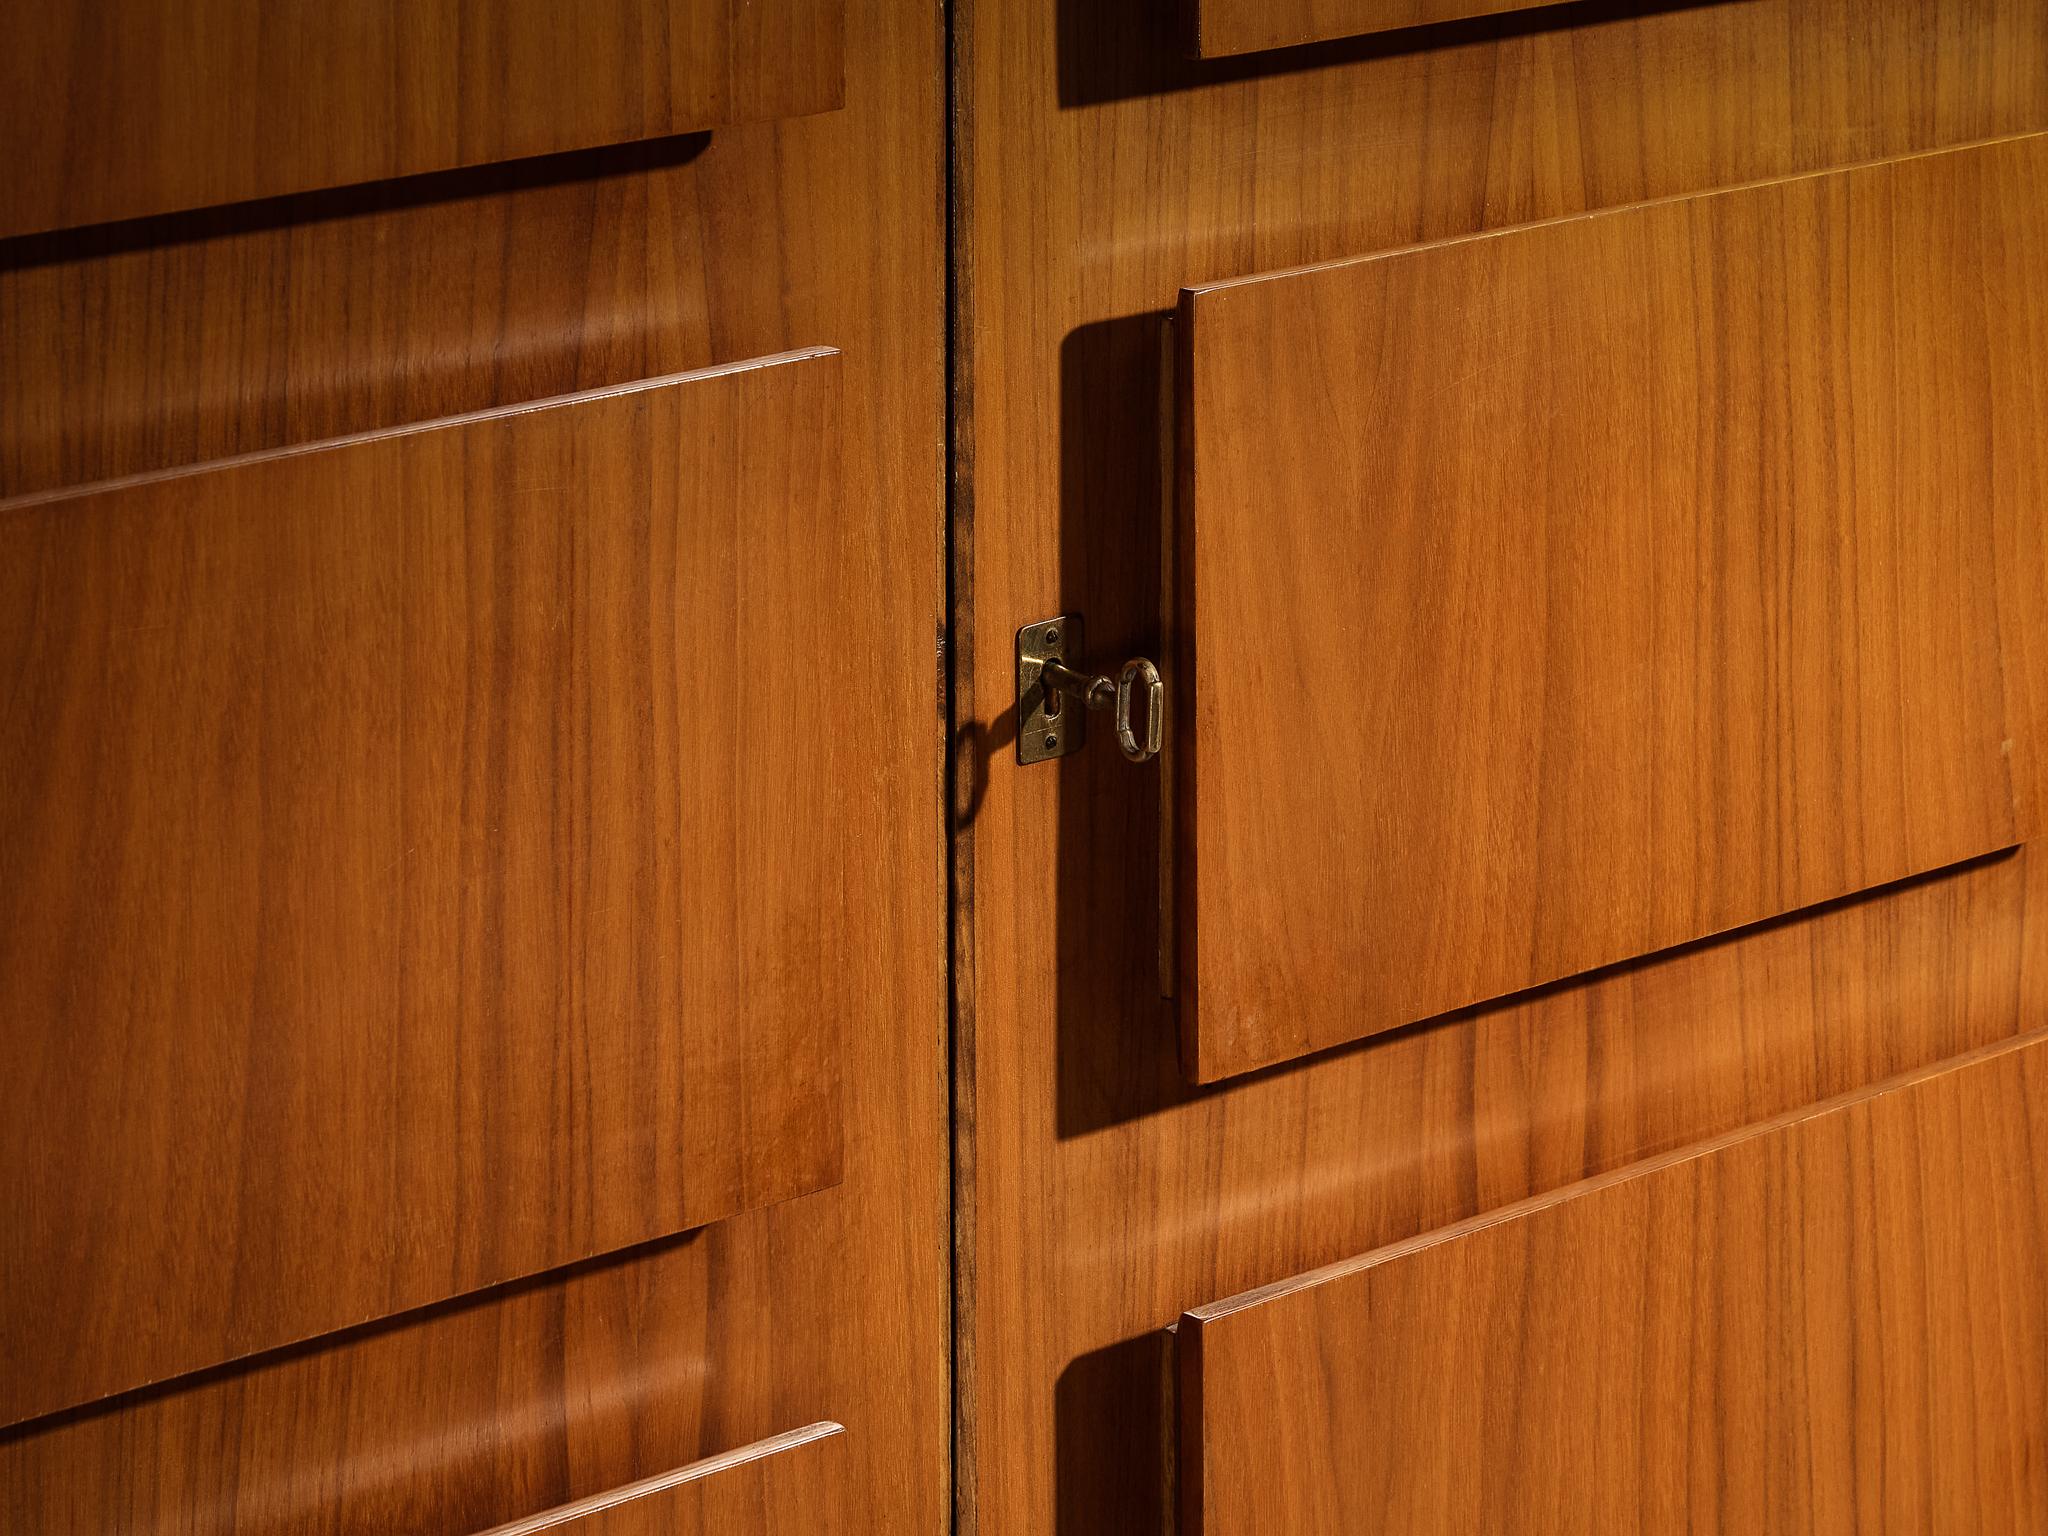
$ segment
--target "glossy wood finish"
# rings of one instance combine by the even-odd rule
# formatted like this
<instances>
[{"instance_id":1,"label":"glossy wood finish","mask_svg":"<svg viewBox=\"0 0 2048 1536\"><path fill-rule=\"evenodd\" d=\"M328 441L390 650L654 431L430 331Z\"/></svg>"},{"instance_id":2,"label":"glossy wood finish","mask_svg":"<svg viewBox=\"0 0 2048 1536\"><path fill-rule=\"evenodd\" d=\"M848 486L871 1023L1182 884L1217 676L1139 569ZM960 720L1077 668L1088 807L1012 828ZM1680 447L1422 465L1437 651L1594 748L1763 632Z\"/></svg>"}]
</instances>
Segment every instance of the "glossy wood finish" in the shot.
<instances>
[{"instance_id":1,"label":"glossy wood finish","mask_svg":"<svg viewBox=\"0 0 2048 1536\"><path fill-rule=\"evenodd\" d=\"M495 1528L483 1536L770 1536L784 1532L816 1533L820 1536L850 1536L864 1527L845 1503L843 1488L845 1452L843 1427L825 1421L622 1488Z\"/></svg>"},{"instance_id":2,"label":"glossy wood finish","mask_svg":"<svg viewBox=\"0 0 2048 1536\"><path fill-rule=\"evenodd\" d=\"M1198 289L1184 296L1179 524L1177 937L1184 1063L1207 1082L1969 858L2016 841L1996 604L1994 509L2048 473L2048 439L2006 406L2008 380L2048 392L2048 351L2028 317L2048 304L2048 135Z\"/></svg>"},{"instance_id":3,"label":"glossy wood finish","mask_svg":"<svg viewBox=\"0 0 2048 1536\"><path fill-rule=\"evenodd\" d=\"M672 1233L837 1182L841 1161L839 1049L858 934L839 897L857 848L846 736L813 728L856 683L837 638L859 621L874 553L848 547L839 517L838 355L818 353L0 510L0 665L14 696L0 764L0 1000L13 1023L0 1046L0 1161L19 1182L4 1242L0 1414L13 1421Z\"/></svg>"},{"instance_id":4,"label":"glossy wood finish","mask_svg":"<svg viewBox=\"0 0 2048 1536\"><path fill-rule=\"evenodd\" d=\"M172 1532L185 1536L385 1536L392 1530L470 1532L640 1479L819 1418L847 1423L848 1499L882 1528L937 1536L948 1500L946 1106L939 730L933 643L941 622L942 246L939 15L924 4L850 0L845 110L648 147L0 246L0 464L34 466L10 491L38 490L736 360L822 340L843 348L844 527L853 544L878 551L866 595L872 700L901 729L867 743L853 770L869 857L848 870L847 900L869 938L852 961L861 1010L843 1041L846 1131L841 1185L625 1253L0 1434L0 1526L64 1536Z\"/></svg>"},{"instance_id":5,"label":"glossy wood finish","mask_svg":"<svg viewBox=\"0 0 2048 1536\"><path fill-rule=\"evenodd\" d=\"M1314 43L1391 30L1517 11L1558 2L1554 0L1183 0L1191 52L1200 57L1211 58Z\"/></svg>"},{"instance_id":6,"label":"glossy wood finish","mask_svg":"<svg viewBox=\"0 0 2048 1536\"><path fill-rule=\"evenodd\" d=\"M845 334L844 297L823 292L789 316L758 293L811 281L804 252L790 249L784 223L799 211L758 190L785 135L808 141L823 128L807 119L784 130L759 126L725 130L714 148L701 137L290 200L261 210L231 209L0 244L0 489L23 494L483 409L737 360Z\"/></svg>"},{"instance_id":7,"label":"glossy wood finish","mask_svg":"<svg viewBox=\"0 0 2048 1536\"><path fill-rule=\"evenodd\" d=\"M1217 64L1180 63L1179 7L970 1L959 8L958 599L967 609L955 678L963 757L956 870L962 1283L974 1298L963 1340L962 1516L983 1536L1170 1531L1161 1334L1184 1310L2017 1033L2048 1017L2048 863L2022 851L1196 1092L1180 1076L1174 1012L1156 996L1157 783L1099 742L1057 766L1016 767L1010 743L1014 628L1026 620L1078 609L1098 657L1158 653L1160 323L1186 285L2048 126L2048 12L2039 1L1795 0L1657 8L1580 4L1446 31ZM2048 485L2022 480L1994 508L2006 706L2023 825L2038 802L2048 695ZM2016 376L2000 386L2014 421L2048 415L2036 385Z\"/></svg>"},{"instance_id":8,"label":"glossy wood finish","mask_svg":"<svg viewBox=\"0 0 2048 1536\"><path fill-rule=\"evenodd\" d=\"M1177 1330L1187 1536L1321 1536L1379 1528L1414 1533L1716 1530L1820 1536L1876 1529L2048 1531L2048 1263L2048 1143L2038 1132L2048 1088L2048 1044L2040 1034L1986 1055L1280 1285L1191 1311Z\"/></svg>"},{"instance_id":9,"label":"glossy wood finish","mask_svg":"<svg viewBox=\"0 0 2048 1536\"><path fill-rule=\"evenodd\" d=\"M0 147L10 171L0 191L0 237L686 132L729 123L823 111L840 105L845 0L606 0L565 9L535 0L433 0L385 8L344 5L267 6L258 0L133 0L115 10L88 0L10 6L0 20Z\"/></svg>"},{"instance_id":10,"label":"glossy wood finish","mask_svg":"<svg viewBox=\"0 0 2048 1536\"><path fill-rule=\"evenodd\" d=\"M849 1183L840 1188L739 1215L694 1233L91 1407L0 1434L0 1521L9 1531L194 1533L198 1536L384 1536L394 1530L475 1531L615 1488L830 1415L834 1398L865 1407L872 1382L890 1380L890 1361L865 1342L879 1328L863 1305L858 1278L881 1264L846 1226ZM878 1470L849 1435L847 1496L857 1507L914 1508L935 1500L929 1473ZM905 1416L877 1418L874 1434L902 1448L934 1433ZM844 1270L816 1261L818 1253L847 1256Z\"/></svg>"}]
</instances>

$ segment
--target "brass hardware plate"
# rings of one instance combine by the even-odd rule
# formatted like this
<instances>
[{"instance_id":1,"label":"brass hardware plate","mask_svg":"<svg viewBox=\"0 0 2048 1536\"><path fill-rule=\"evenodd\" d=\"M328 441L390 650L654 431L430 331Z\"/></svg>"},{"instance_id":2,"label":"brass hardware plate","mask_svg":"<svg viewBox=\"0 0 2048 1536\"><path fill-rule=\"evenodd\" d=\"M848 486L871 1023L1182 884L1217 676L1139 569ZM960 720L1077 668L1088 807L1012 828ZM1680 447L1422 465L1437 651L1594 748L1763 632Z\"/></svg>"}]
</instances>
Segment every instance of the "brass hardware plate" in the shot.
<instances>
[{"instance_id":1,"label":"brass hardware plate","mask_svg":"<svg viewBox=\"0 0 2048 1536\"><path fill-rule=\"evenodd\" d=\"M1086 743L1087 710L1081 701L1047 687L1042 676L1047 661L1063 662L1083 655L1082 621L1078 615L1068 614L1027 625L1017 632L1017 761L1024 765L1065 757Z\"/></svg>"},{"instance_id":2,"label":"brass hardware plate","mask_svg":"<svg viewBox=\"0 0 2048 1536\"><path fill-rule=\"evenodd\" d=\"M1017 636L1018 718L1018 761L1026 765L1065 756L1085 745L1087 713L1092 710L1113 711L1119 744L1127 760L1142 763L1157 757L1162 746L1165 689L1156 664L1141 656L1127 661L1114 677L1071 665L1067 658L1082 651L1081 617L1071 613L1023 627ZM1133 718L1133 702L1141 696L1145 704L1144 737L1139 738Z\"/></svg>"}]
</instances>

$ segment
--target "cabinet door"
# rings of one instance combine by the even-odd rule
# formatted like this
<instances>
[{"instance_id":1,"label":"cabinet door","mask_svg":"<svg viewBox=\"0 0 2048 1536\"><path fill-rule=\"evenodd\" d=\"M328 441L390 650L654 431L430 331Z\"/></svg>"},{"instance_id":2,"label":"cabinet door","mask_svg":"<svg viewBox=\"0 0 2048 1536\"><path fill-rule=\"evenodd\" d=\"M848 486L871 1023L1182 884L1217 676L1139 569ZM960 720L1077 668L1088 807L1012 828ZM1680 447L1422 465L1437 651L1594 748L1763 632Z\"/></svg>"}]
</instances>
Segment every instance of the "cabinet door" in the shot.
<instances>
[{"instance_id":1,"label":"cabinet door","mask_svg":"<svg viewBox=\"0 0 2048 1536\"><path fill-rule=\"evenodd\" d=\"M859 814L844 773L860 742L826 726L858 679L844 635L859 625L874 566L840 515L839 355L816 351L78 494L0 505L0 677L7 679L0 804L0 1155L11 1185L0 1241L0 1423L17 1420L697 1226L836 1183L841 1167L840 1047L857 936L842 890Z\"/></svg>"},{"instance_id":2,"label":"cabinet door","mask_svg":"<svg viewBox=\"0 0 2048 1536\"><path fill-rule=\"evenodd\" d=\"M2033 138L1557 222L1189 291L1184 295L1178 534L1177 987L1189 1075L1208 1082L2005 848L2023 836L2015 813L1995 585L1998 531L2048 471L2048 137Z\"/></svg>"},{"instance_id":3,"label":"cabinet door","mask_svg":"<svg viewBox=\"0 0 2048 1536\"><path fill-rule=\"evenodd\" d=\"M584 0L572 6L537 0L410 0L400 5L273 3L263 0L37 0L0 10L0 143L9 171L0 185L0 237L690 132L723 124L832 110L841 101L844 0Z\"/></svg>"},{"instance_id":4,"label":"cabinet door","mask_svg":"<svg viewBox=\"0 0 2048 1536\"><path fill-rule=\"evenodd\" d=\"M1188 1314L1177 1330L1185 1535L1194 1536L1607 1532L1839 1536L1870 1530L2048 1532L2048 1141L2038 1129L2048 1090L2048 1038L2038 1033L2010 1046Z\"/></svg>"}]
</instances>

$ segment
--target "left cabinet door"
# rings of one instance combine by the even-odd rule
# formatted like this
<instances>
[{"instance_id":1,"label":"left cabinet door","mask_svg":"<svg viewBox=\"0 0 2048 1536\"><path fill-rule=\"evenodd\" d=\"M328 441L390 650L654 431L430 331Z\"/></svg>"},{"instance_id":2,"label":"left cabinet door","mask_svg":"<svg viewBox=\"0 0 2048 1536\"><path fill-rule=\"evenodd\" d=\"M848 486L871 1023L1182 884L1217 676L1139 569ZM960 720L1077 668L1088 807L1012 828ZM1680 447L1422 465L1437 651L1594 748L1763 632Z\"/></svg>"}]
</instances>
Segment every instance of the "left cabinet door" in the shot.
<instances>
[{"instance_id":1,"label":"left cabinet door","mask_svg":"<svg viewBox=\"0 0 2048 1536\"><path fill-rule=\"evenodd\" d=\"M683 1230L836 1183L841 1174L840 1035L849 992L847 740L828 729L871 560L842 545L838 354L813 351L0 508L0 1163L11 1179L0 1257L0 1423L33 1416Z\"/></svg>"}]
</instances>

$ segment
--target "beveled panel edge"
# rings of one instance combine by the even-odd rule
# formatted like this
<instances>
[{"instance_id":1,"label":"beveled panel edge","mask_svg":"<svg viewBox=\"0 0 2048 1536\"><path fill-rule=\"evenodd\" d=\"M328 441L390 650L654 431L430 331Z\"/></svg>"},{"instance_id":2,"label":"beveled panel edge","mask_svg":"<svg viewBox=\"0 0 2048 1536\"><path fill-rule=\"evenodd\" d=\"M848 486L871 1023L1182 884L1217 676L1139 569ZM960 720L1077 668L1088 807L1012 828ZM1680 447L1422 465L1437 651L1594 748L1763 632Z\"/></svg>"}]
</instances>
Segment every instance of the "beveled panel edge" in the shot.
<instances>
[{"instance_id":1,"label":"beveled panel edge","mask_svg":"<svg viewBox=\"0 0 2048 1536\"><path fill-rule=\"evenodd\" d=\"M1383 247L1332 260L1269 269L1185 283L1178 290L1178 313L1184 321L1194 300L1260 284L1305 277L1452 248L1488 242L1558 226L1600 221L1673 205L1692 205L1740 194L1950 156L1963 156L2048 138L2048 128L2032 129L1892 155L1874 157L1780 175L1733 182L1709 188L1626 202L1438 238Z\"/></svg>"},{"instance_id":2,"label":"beveled panel edge","mask_svg":"<svg viewBox=\"0 0 2048 1536\"><path fill-rule=\"evenodd\" d=\"M845 1426L826 1419L655 1475L479 1532L475 1536L530 1536L748 1464L845 1434Z\"/></svg>"},{"instance_id":3,"label":"beveled panel edge","mask_svg":"<svg viewBox=\"0 0 2048 1536\"><path fill-rule=\"evenodd\" d=\"M666 388L843 355L835 346L812 346L688 370L454 414L338 435L88 482L47 488L0 500L0 513L107 493L420 434L514 418L538 412L608 400Z\"/></svg>"},{"instance_id":4,"label":"beveled panel edge","mask_svg":"<svg viewBox=\"0 0 2048 1536\"><path fill-rule=\"evenodd\" d=\"M1559 1205L1663 1172L1855 1107L1912 1090L1933 1080L2048 1044L2048 1025L1967 1052L1611 1170L1385 1246L1184 1311L1172 1329L1182 1353L1198 1349L1202 1326L1497 1226L1514 1223Z\"/></svg>"}]
</instances>

